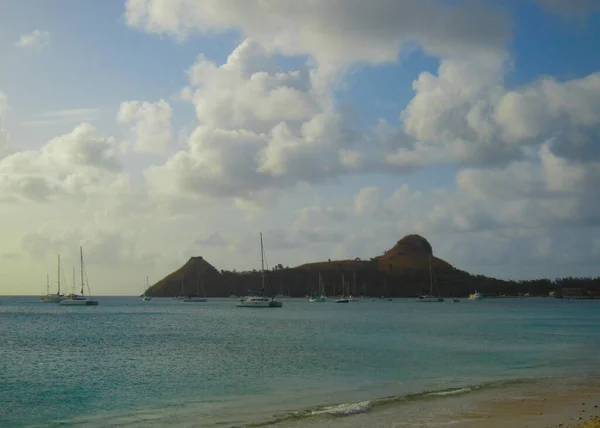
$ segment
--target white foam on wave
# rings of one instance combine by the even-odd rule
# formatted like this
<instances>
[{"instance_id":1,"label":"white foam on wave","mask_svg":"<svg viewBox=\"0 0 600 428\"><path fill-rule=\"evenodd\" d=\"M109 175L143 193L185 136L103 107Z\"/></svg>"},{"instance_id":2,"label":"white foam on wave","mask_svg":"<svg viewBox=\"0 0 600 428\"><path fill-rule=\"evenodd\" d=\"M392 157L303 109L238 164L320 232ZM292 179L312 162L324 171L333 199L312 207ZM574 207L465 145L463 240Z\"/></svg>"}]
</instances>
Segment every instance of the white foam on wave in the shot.
<instances>
[{"instance_id":1,"label":"white foam on wave","mask_svg":"<svg viewBox=\"0 0 600 428\"><path fill-rule=\"evenodd\" d=\"M463 388L452 390L445 391L433 392L426 395L430 396L446 396L462 394L470 392L472 392L472 389L468 387L464 388Z\"/></svg>"},{"instance_id":2,"label":"white foam on wave","mask_svg":"<svg viewBox=\"0 0 600 428\"><path fill-rule=\"evenodd\" d=\"M338 416L345 416L363 413L368 411L372 405L372 401L361 401L363 402L341 404L337 405L329 406L313 410L310 414L311 416L323 414L328 414Z\"/></svg>"}]
</instances>

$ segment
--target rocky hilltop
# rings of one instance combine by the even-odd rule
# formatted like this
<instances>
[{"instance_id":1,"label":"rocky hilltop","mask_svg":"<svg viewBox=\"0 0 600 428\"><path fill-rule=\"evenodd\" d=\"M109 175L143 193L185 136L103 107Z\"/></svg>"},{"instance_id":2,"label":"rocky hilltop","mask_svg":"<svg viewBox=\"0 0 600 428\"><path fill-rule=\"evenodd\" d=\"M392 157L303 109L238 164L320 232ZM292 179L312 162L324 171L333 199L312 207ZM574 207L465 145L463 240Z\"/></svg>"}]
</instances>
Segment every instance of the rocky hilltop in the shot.
<instances>
[{"instance_id":1,"label":"rocky hilltop","mask_svg":"<svg viewBox=\"0 0 600 428\"><path fill-rule=\"evenodd\" d=\"M402 297L412 297L429 290L429 263L431 262L433 275L442 295L464 297L476 289L488 295L516 295L528 293L547 296L549 291L563 287L589 287L600 290L600 279L586 278L567 278L553 281L546 279L527 281L508 281L467 273L434 256L431 244L423 237L413 234L404 237L381 255L365 260L358 259L321 261L288 268L279 265L266 273L266 294L288 294L295 298L314 294L318 287L318 274L322 276L327 295L332 296L342 289L342 280L354 295ZM170 297L180 295L183 287L183 294L195 294L198 283L201 294L205 293L209 297L226 297L233 294L244 295L248 289L258 289L261 285L260 272L255 270L251 272L220 271L201 257L192 257L180 268L165 277L149 288L148 294L158 297Z\"/></svg>"}]
</instances>

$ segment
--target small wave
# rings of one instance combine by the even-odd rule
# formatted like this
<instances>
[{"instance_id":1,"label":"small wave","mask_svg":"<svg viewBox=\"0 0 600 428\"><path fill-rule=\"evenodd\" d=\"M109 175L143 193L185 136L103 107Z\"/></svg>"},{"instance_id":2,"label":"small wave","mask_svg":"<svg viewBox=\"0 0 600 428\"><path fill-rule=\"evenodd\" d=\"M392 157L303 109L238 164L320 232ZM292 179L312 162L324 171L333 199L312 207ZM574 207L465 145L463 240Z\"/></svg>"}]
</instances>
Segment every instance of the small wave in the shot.
<instances>
[{"instance_id":1,"label":"small wave","mask_svg":"<svg viewBox=\"0 0 600 428\"><path fill-rule=\"evenodd\" d=\"M372 401L361 401L363 402L341 404L329 406L324 407L312 410L309 414L312 416L323 414L328 414L336 416L345 416L358 414L366 412L372 407Z\"/></svg>"},{"instance_id":2,"label":"small wave","mask_svg":"<svg viewBox=\"0 0 600 428\"><path fill-rule=\"evenodd\" d=\"M430 396L447 396L463 394L468 393L473 391L474 390L469 387L465 387L467 388L463 388L448 390L433 392L426 395Z\"/></svg>"}]
</instances>

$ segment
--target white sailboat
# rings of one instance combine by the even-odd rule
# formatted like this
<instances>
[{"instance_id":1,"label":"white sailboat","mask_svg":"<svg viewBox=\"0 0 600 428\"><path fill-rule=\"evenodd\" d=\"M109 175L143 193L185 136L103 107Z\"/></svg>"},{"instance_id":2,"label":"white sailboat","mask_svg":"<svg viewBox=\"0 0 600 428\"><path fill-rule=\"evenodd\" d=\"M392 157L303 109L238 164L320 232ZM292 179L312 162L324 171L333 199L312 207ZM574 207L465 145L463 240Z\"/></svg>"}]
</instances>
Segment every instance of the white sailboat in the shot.
<instances>
[{"instance_id":1,"label":"white sailboat","mask_svg":"<svg viewBox=\"0 0 600 428\"><path fill-rule=\"evenodd\" d=\"M236 307L251 307L255 308L282 307L283 303L272 298L265 296L265 272L264 251L262 233L260 233L261 259L261 283L262 287L261 290L248 290L248 295L240 299L236 303Z\"/></svg>"},{"instance_id":2,"label":"white sailboat","mask_svg":"<svg viewBox=\"0 0 600 428\"><path fill-rule=\"evenodd\" d=\"M40 301L44 303L59 303L67 298L63 293L62 295L60 291L61 281L61 270L60 255L58 255L58 271L57 294L51 294L49 290L49 276L47 273L47 291L46 295L41 295Z\"/></svg>"},{"instance_id":3,"label":"white sailboat","mask_svg":"<svg viewBox=\"0 0 600 428\"><path fill-rule=\"evenodd\" d=\"M284 294L283 291L283 285L280 281L279 292L275 297L278 298L290 298L290 288L288 283L287 290L287 294Z\"/></svg>"},{"instance_id":4,"label":"white sailboat","mask_svg":"<svg viewBox=\"0 0 600 428\"><path fill-rule=\"evenodd\" d=\"M430 293L428 294L422 294L417 297L416 301L419 302L444 302L444 300L441 296L437 296L437 297L433 295L433 275L431 261L431 256L429 256L429 269L430 289ZM439 293L439 288L438 290L438 295Z\"/></svg>"},{"instance_id":5,"label":"white sailboat","mask_svg":"<svg viewBox=\"0 0 600 428\"><path fill-rule=\"evenodd\" d=\"M319 283L319 294L309 299L309 302L325 302L327 301L327 297L325 292L325 288L322 279L321 273L319 271L319 277L318 275Z\"/></svg>"},{"instance_id":6,"label":"white sailboat","mask_svg":"<svg viewBox=\"0 0 600 428\"><path fill-rule=\"evenodd\" d=\"M200 297L199 290L200 280L198 274L198 270L196 266L196 294L194 295L189 295L183 299L183 302L207 302L206 293L204 292L204 297ZM202 287L203 289L204 290L204 287Z\"/></svg>"},{"instance_id":7,"label":"white sailboat","mask_svg":"<svg viewBox=\"0 0 600 428\"><path fill-rule=\"evenodd\" d=\"M356 294L356 272L354 272L353 285L353 294L350 295L348 299L350 303L355 302L360 302L360 300L354 297Z\"/></svg>"},{"instance_id":8,"label":"white sailboat","mask_svg":"<svg viewBox=\"0 0 600 428\"><path fill-rule=\"evenodd\" d=\"M174 300L182 300L184 297L184 274L182 274L181 283L181 291L180 295L176 296L173 297Z\"/></svg>"},{"instance_id":9,"label":"white sailboat","mask_svg":"<svg viewBox=\"0 0 600 428\"><path fill-rule=\"evenodd\" d=\"M343 272L342 274L342 294L339 299L337 299L333 302L338 303L349 303L350 301L348 297L346 295L346 287Z\"/></svg>"},{"instance_id":10,"label":"white sailboat","mask_svg":"<svg viewBox=\"0 0 600 428\"><path fill-rule=\"evenodd\" d=\"M84 268L83 256L82 247L80 247L80 261L81 283L81 295L72 294L67 297L67 299L61 301L59 305L70 306L97 306L99 301L92 299L91 295L87 298L84 293L84 288L86 284L84 278L85 273ZM88 285L88 293L89 291L89 283Z\"/></svg>"},{"instance_id":11,"label":"white sailboat","mask_svg":"<svg viewBox=\"0 0 600 428\"><path fill-rule=\"evenodd\" d=\"M149 286L148 275L146 278L146 287L142 296L142 299L145 301L150 301L152 298L152 296L148 295L147 292L149 288Z\"/></svg>"}]
</instances>

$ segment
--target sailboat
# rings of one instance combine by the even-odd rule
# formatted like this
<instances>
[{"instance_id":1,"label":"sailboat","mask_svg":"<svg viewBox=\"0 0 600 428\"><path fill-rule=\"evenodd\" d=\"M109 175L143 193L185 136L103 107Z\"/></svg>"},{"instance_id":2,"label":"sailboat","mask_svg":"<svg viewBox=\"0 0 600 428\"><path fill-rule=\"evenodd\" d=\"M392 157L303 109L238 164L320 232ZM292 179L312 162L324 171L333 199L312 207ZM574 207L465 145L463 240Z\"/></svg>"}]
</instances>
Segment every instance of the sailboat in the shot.
<instances>
[{"instance_id":1,"label":"sailboat","mask_svg":"<svg viewBox=\"0 0 600 428\"><path fill-rule=\"evenodd\" d=\"M422 294L417 297L416 301L419 302L443 302L444 300L441 296L437 296L437 297L433 295L433 275L431 261L431 256L429 256L429 269L430 289L430 293L428 294ZM439 293L439 288L438 290L438 295ZM437 284L436 282L436 286L437 288Z\"/></svg>"},{"instance_id":2,"label":"sailboat","mask_svg":"<svg viewBox=\"0 0 600 428\"><path fill-rule=\"evenodd\" d=\"M181 283L181 291L180 295L176 296L173 297L174 300L182 300L184 297L184 274L182 274Z\"/></svg>"},{"instance_id":3,"label":"sailboat","mask_svg":"<svg viewBox=\"0 0 600 428\"><path fill-rule=\"evenodd\" d=\"M146 287L142 296L142 297L144 301L150 301L152 298L152 296L148 295L147 292L149 288L149 286L148 275L146 278Z\"/></svg>"},{"instance_id":4,"label":"sailboat","mask_svg":"<svg viewBox=\"0 0 600 428\"><path fill-rule=\"evenodd\" d=\"M196 266L196 294L194 295L189 295L183 299L183 302L207 302L207 298L199 296L199 289L200 281L198 275L198 270ZM205 291L204 294L206 297L206 295ZM203 289L204 290L204 287L202 287Z\"/></svg>"},{"instance_id":5,"label":"sailboat","mask_svg":"<svg viewBox=\"0 0 600 428\"><path fill-rule=\"evenodd\" d=\"M47 273L47 291L46 295L41 295L40 301L44 303L59 303L67 297L60 292L61 280L61 272L60 255L58 255L58 271L57 294L50 294L49 287L49 276Z\"/></svg>"},{"instance_id":6,"label":"sailboat","mask_svg":"<svg viewBox=\"0 0 600 428\"><path fill-rule=\"evenodd\" d=\"M356 294L356 272L354 272L353 285L353 294L349 296L349 302L359 302L361 301L353 296Z\"/></svg>"},{"instance_id":7,"label":"sailboat","mask_svg":"<svg viewBox=\"0 0 600 428\"><path fill-rule=\"evenodd\" d=\"M276 307L282 307L283 303L274 299L276 297L268 298L265 294L265 272L264 251L262 233L260 233L261 261L261 283L262 287L261 290L248 290L248 295L240 299L236 303L236 307L253 307L257 308Z\"/></svg>"},{"instance_id":8,"label":"sailboat","mask_svg":"<svg viewBox=\"0 0 600 428\"><path fill-rule=\"evenodd\" d=\"M279 298L290 298L290 288L288 283L287 290L287 294L284 294L283 291L283 286L282 282L280 282L279 293L274 297Z\"/></svg>"},{"instance_id":9,"label":"sailboat","mask_svg":"<svg viewBox=\"0 0 600 428\"><path fill-rule=\"evenodd\" d=\"M84 269L83 254L82 247L80 247L80 261L81 283L81 295L71 294L64 300L60 302L60 305L71 306L94 306L98 305L98 301L91 298L91 296L86 298L84 294L84 288L85 284L84 277L85 273ZM89 291L89 283L88 285L88 293Z\"/></svg>"},{"instance_id":10,"label":"sailboat","mask_svg":"<svg viewBox=\"0 0 600 428\"><path fill-rule=\"evenodd\" d=\"M318 275L319 283L319 294L309 299L309 302L325 302L327 301L327 297L325 293L325 288L322 279L321 273L319 271L319 277Z\"/></svg>"},{"instance_id":11,"label":"sailboat","mask_svg":"<svg viewBox=\"0 0 600 428\"><path fill-rule=\"evenodd\" d=\"M349 301L350 301L346 295L346 287L343 272L342 275L342 294L339 299L335 300L335 303L349 303Z\"/></svg>"}]
</instances>

